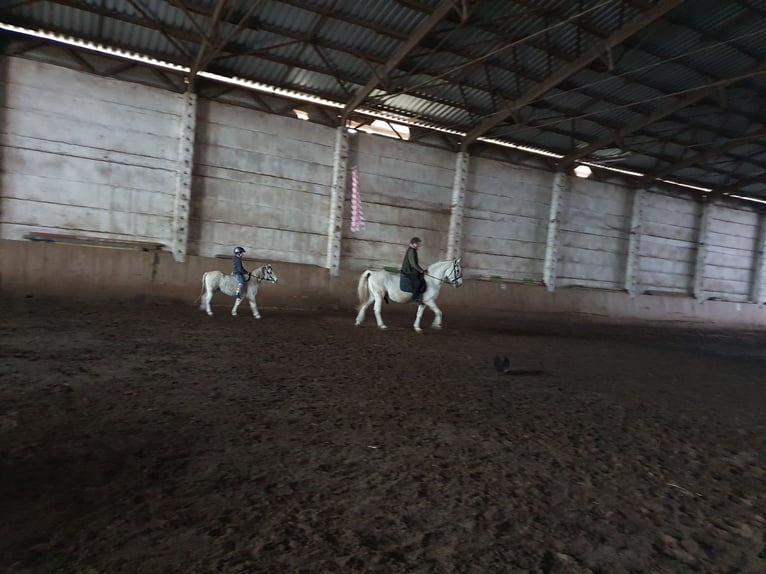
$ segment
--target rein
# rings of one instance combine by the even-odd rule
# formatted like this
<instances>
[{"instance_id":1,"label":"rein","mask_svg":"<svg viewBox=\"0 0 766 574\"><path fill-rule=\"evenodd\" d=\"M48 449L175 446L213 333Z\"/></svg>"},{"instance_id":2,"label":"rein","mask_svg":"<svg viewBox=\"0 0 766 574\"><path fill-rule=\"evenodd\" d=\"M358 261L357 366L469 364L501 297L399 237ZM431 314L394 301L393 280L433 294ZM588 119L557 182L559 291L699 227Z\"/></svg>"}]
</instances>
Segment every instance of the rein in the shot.
<instances>
[{"instance_id":1,"label":"rein","mask_svg":"<svg viewBox=\"0 0 766 574\"><path fill-rule=\"evenodd\" d=\"M248 271L245 275L246 275L245 279L245 283L247 283L253 278L254 274L252 271ZM263 280L262 279L259 275L255 275L255 278L258 284L259 283Z\"/></svg>"},{"instance_id":2,"label":"rein","mask_svg":"<svg viewBox=\"0 0 766 574\"><path fill-rule=\"evenodd\" d=\"M262 282L263 278L260 274L258 275L255 276L255 277L257 284L261 284L259 283ZM253 272L251 271L252 272L248 272L248 281L253 278Z\"/></svg>"},{"instance_id":3,"label":"rein","mask_svg":"<svg viewBox=\"0 0 766 574\"><path fill-rule=\"evenodd\" d=\"M269 279L265 276L264 277L263 269L270 266L267 265L260 267L256 270L257 275L252 272L248 272L249 278L251 278L254 276L258 284L265 280L272 282L276 282L275 278Z\"/></svg>"}]
</instances>

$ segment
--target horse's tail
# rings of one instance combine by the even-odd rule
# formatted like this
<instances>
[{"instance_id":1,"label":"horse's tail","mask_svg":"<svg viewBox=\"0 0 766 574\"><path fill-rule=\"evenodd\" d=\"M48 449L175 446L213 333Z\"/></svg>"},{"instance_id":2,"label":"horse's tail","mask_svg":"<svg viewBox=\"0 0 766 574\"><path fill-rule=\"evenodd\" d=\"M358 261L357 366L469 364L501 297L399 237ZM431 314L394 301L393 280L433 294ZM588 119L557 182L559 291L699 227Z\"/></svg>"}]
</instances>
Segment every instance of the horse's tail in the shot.
<instances>
[{"instance_id":1,"label":"horse's tail","mask_svg":"<svg viewBox=\"0 0 766 574\"><path fill-rule=\"evenodd\" d=\"M201 301L202 295L205 293L206 289L206 278L208 274L208 272L204 272L202 278L202 290L200 294L196 300L194 302L200 301L200 308L205 310L205 306L203 301Z\"/></svg>"},{"instance_id":2,"label":"horse's tail","mask_svg":"<svg viewBox=\"0 0 766 574\"><path fill-rule=\"evenodd\" d=\"M357 292L359 304L359 309L367 301L369 294L369 286L368 288L369 277L373 271L370 270L365 270L360 277L358 284Z\"/></svg>"}]
</instances>

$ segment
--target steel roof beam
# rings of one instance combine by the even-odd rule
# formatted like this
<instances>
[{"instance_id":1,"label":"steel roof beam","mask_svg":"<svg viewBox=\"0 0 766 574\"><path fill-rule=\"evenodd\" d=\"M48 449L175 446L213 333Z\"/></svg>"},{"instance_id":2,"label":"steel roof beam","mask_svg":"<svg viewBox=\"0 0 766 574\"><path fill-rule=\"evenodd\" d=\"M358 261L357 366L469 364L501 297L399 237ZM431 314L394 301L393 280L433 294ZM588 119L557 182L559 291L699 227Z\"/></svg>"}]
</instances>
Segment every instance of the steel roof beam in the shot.
<instances>
[{"instance_id":1,"label":"steel roof beam","mask_svg":"<svg viewBox=\"0 0 766 574\"><path fill-rule=\"evenodd\" d=\"M760 173L760 174L753 176L736 180L734 182L723 187L717 188L714 191L722 194L739 192L743 187L759 183L766 183L766 173Z\"/></svg>"},{"instance_id":2,"label":"steel roof beam","mask_svg":"<svg viewBox=\"0 0 766 574\"><path fill-rule=\"evenodd\" d=\"M209 23L209 37L205 32L201 32L202 41L200 44L194 63L192 64L188 78L189 89L193 90L197 73L205 69L206 65L216 54L220 49L224 42L218 37L218 26L221 14L227 0L218 0ZM187 13L191 21L194 19ZM181 2L182 7L184 2Z\"/></svg>"},{"instance_id":3,"label":"steel roof beam","mask_svg":"<svg viewBox=\"0 0 766 574\"><path fill-rule=\"evenodd\" d=\"M766 72L766 62L762 62L743 74L724 80L712 83L678 99L670 105L647 114L638 121L616 131L564 157L558 164L564 168L570 166L577 160L587 156L597 150L610 144L622 141L624 137L681 110L717 93L720 89L762 72Z\"/></svg>"},{"instance_id":4,"label":"steel roof beam","mask_svg":"<svg viewBox=\"0 0 766 574\"><path fill-rule=\"evenodd\" d=\"M130 18L105 10L98 11L106 16L119 19L128 22L150 28L163 31L168 34L187 41L195 39L199 41L198 37L191 32L171 28L166 26L162 27L158 26L156 22L151 22L147 20L139 20L134 18ZM272 58L264 54L262 58L285 65L295 66L299 66L301 62L276 58ZM327 71L319 68L309 66L308 68L321 73L328 73ZM338 46L330 45L324 42L318 44L333 49L338 49ZM187 3L187 8L193 11L197 11L195 6ZM68 4L67 0L54 0L59 3ZM439 101L426 97L423 93L419 96L433 101ZM155 54L153 55L161 59L166 58L166 56ZM322 94L317 94L327 97L332 99L332 95ZM123 47L132 51L135 47ZM553 131L564 134L567 132L559 132L554 127ZM169 87L177 92L178 87ZM672 159L662 158L667 162L672 161ZM275 33L284 33L284 31L272 31ZM725 175L731 175L727 172L719 172ZM204 13L200 13L209 17L210 13ZM609 129L615 130L614 126Z\"/></svg>"},{"instance_id":5,"label":"steel roof beam","mask_svg":"<svg viewBox=\"0 0 766 574\"><path fill-rule=\"evenodd\" d=\"M191 58L191 55L182 44L181 44L160 25L156 24L156 28L181 54ZM137 0L127 0L131 5L146 18L156 23L160 20L150 11L146 8ZM104 17L108 14L103 10L97 12L99 19L99 26L102 27Z\"/></svg>"},{"instance_id":6,"label":"steel roof beam","mask_svg":"<svg viewBox=\"0 0 766 574\"><path fill-rule=\"evenodd\" d=\"M611 49L642 30L685 1L683 0L663 0L653 8L642 14L639 18L612 34L602 42L588 50L574 61L563 67L548 78L517 99L509 106L491 115L470 131L464 139L462 145L463 149L514 114L519 110L552 89L602 56L604 52Z\"/></svg>"},{"instance_id":7,"label":"steel roof beam","mask_svg":"<svg viewBox=\"0 0 766 574\"><path fill-rule=\"evenodd\" d=\"M89 6L88 10L103 16L107 16L158 30L163 33L168 33L169 28L160 27L147 21L137 21L116 13ZM406 37L393 31L380 27L371 22L355 22L339 13L334 13L331 17L338 20L363 26L374 30L379 33L402 40ZM316 45L360 57L358 53L338 45L334 45L325 41L315 41ZM288 5L292 5L322 15L326 12L316 7L293 0L280 0ZM192 2L187 1L183 3L185 9L210 17L210 12L199 7ZM284 30L270 29L270 32L294 39L297 43L306 39L298 34L292 34ZM178 30L170 32L177 37L189 40L195 39L194 35ZM240 55L258 55L261 50L252 52L242 52L238 54L229 54L222 56L225 58ZM74 6L72 0L51 0L59 3ZM376 60L382 64L383 60L366 54L365 58ZM592 121L605 127L613 129L593 117ZM413 6L413 8L425 11L425 6ZM463 108L470 113L467 105L463 101ZM459 51L451 50L452 53L462 55ZM472 86L476 89L483 90L480 86ZM290 65L300 65L291 61ZM499 69L508 69L503 66ZM516 70L517 74L523 72ZM231 20L223 20L231 23ZM251 25L247 27L253 29Z\"/></svg>"},{"instance_id":8,"label":"steel roof beam","mask_svg":"<svg viewBox=\"0 0 766 574\"><path fill-rule=\"evenodd\" d=\"M260 57L270 61L293 66L298 66L301 64L297 61L290 61L276 58L272 58L262 54ZM648 157L653 157L659 161L666 161L664 162L674 161L674 158L669 158L660 154L660 155L649 156L646 152L640 152ZM306 66L306 68L320 73L327 73L327 71L316 67ZM728 176L731 173L721 171L716 169L715 166L711 166L712 171ZM551 130L565 136L569 132L563 131L559 131L554 128ZM673 141L672 143L678 145L682 145L681 142ZM610 129L615 130L614 126L606 126ZM332 46L326 46L331 49L336 49ZM542 126L538 129L544 129L546 126ZM432 99L428 101L439 101ZM421 93L421 97L426 98ZM704 184L697 183L697 185L702 185ZM678 128L683 130L683 127ZM322 43L323 46L327 44ZM583 137L578 135L577 137Z\"/></svg>"},{"instance_id":9,"label":"steel roof beam","mask_svg":"<svg viewBox=\"0 0 766 574\"><path fill-rule=\"evenodd\" d=\"M15 56L19 56L25 53L47 45L47 41L26 39L17 41L13 41L13 43L7 38L2 38L3 42L0 45L1 50L4 55Z\"/></svg>"},{"instance_id":10,"label":"steel roof beam","mask_svg":"<svg viewBox=\"0 0 766 574\"><path fill-rule=\"evenodd\" d=\"M720 145L710 148L704 152L687 158L678 162L662 168L644 176L640 180L641 184L645 185L649 182L654 179L662 178L672 173L691 166L703 163L715 157L759 139L766 137L766 127L763 127L758 130L742 137L730 140Z\"/></svg>"},{"instance_id":11,"label":"steel roof beam","mask_svg":"<svg viewBox=\"0 0 766 574\"><path fill-rule=\"evenodd\" d=\"M9 1L0 6L0 14L6 11L9 11L16 8L28 6L36 3L41 0L17 0L16 2L12 1Z\"/></svg>"},{"instance_id":12,"label":"steel roof beam","mask_svg":"<svg viewBox=\"0 0 766 574\"><path fill-rule=\"evenodd\" d=\"M144 18L137 17L119 13L110 9L93 6L83 7L74 0L47 0L51 3L85 11L100 17L107 17L116 20L116 21L138 26L159 32L170 41L169 35L179 40L195 44L199 44L199 37L192 33L185 30L175 29L163 24L157 19L153 18L151 14L144 14ZM104 39L91 37L80 35L80 39L89 39L98 43L104 43ZM170 42L184 55L188 55L188 51L179 49L176 42ZM49 29L51 31L69 35L73 35L72 31L65 32ZM116 47L117 43L112 42L110 46ZM146 51L146 55L156 55ZM130 50L136 51L136 47L131 47ZM161 57L167 59L167 55Z\"/></svg>"},{"instance_id":13,"label":"steel roof beam","mask_svg":"<svg viewBox=\"0 0 766 574\"><path fill-rule=\"evenodd\" d=\"M111 12L107 9L105 4L89 6L83 9L81 4L72 0L50 0L51 2L87 10L92 13L97 14L103 17L107 15L120 20L160 31L169 43L171 34L177 39L173 44L180 54L181 48L186 47L187 56L186 61L191 61L196 51L195 49L187 47L190 40L197 45L200 43L200 37L193 33L199 30L173 30L172 25L165 25L158 19L150 23L148 19L141 19L135 15L121 14ZM397 37L401 43L408 37L399 33L394 30L387 30L382 25L364 21L364 19L358 20L342 13L332 14L332 18L342 21L345 21L393 37ZM211 2L207 3L203 9L201 2L193 0L181 0L192 13L197 12L194 16L199 24L208 22L212 14L215 3ZM277 34L284 34L288 37L292 37L299 38L303 41L312 42L312 39L285 30L281 30L277 27L264 25L263 21L259 23L256 19L252 19L246 23L247 28L254 30L258 30L272 28L271 31ZM338 44L332 45L333 43L327 40L317 39L316 46L326 46L333 50L337 50L360 58L366 57L350 47ZM313 5L304 5L298 0L280 0L280 3L296 6L314 12L326 12L326 7L319 8ZM301 62L296 59L291 61L283 58L270 58L268 52L268 47L264 51L264 57L274 62L279 62L284 65L301 66ZM617 131L620 126L614 124L610 127L610 122L605 118L601 119L596 115L590 119L594 124L603 126L611 131ZM541 99L525 107L528 111L531 108L542 109L548 106L552 103ZM746 162L748 167L756 168L763 163L757 155L743 160ZM230 24L236 24L237 18L228 13L227 15L225 9L221 20ZM375 55L366 55L373 62L377 63L376 67L380 68L385 63L385 59ZM663 157L660 153L660 157L662 162L658 167L679 161L678 157ZM418 7L424 15L423 18L427 18L431 8L422 3L418 3ZM237 51L241 46L225 45L223 55L224 59L232 50ZM726 136L721 136L722 126L717 129L713 126L705 126L705 129L709 130L713 133L719 132L716 138L721 137L722 141ZM486 68L488 72L492 72L496 66L501 69L509 69L500 62L493 62L490 67ZM411 74L413 72L412 66L408 66L406 61L398 65L398 70L406 73L408 67ZM680 124L684 124L692 126L694 122L693 118L682 117L677 120ZM648 9L652 2L644 2L637 0L627 0L634 5L643 5L644 9ZM451 105L464 108L468 114L472 108L468 102L455 103ZM328 65L328 70L322 70L317 66L306 66L310 69L314 69L325 74L330 74L331 66ZM418 96L430 101L441 101L425 93L423 93ZM563 59L562 65L567 66L568 62L575 61L575 56L571 55ZM579 139L589 140L592 136L586 135L589 130L585 130L581 135L576 135ZM366 82L369 76L362 77L353 82L358 86ZM565 133L553 127L547 127L543 124L540 129L544 130L548 129L554 132ZM582 22L581 26L586 32L593 27L586 22ZM460 54L460 50L454 49L450 49L448 45L443 48L449 52ZM742 117L747 117L743 110L730 110ZM707 166L712 174L719 170L716 165ZM166 53L164 56L160 55L154 56L160 59L166 59L174 56ZM492 92L491 82L487 82L489 86L483 90L491 94ZM141 3L146 6L149 5L147 0L134 0L135 3ZM646 150L639 153L645 155L651 153L650 148L643 148ZM526 70L518 69L514 72L518 74L524 75ZM678 25L683 25L692 30L696 28L682 22ZM637 39L631 39L625 42L629 44L637 43ZM595 99L601 99L605 102L609 102L610 98L607 96ZM734 170L724 173L730 178L733 176ZM177 0L171 4L180 10L178 0ZM699 185L704 185L710 187L710 183L706 183L695 182ZM600 41L607 37L608 32L605 31ZM419 47L423 47L424 43L428 43L426 38L424 42L420 42ZM409 4L406 0L401 0L402 5ZM459 18L458 12L455 12L455 19ZM474 89L483 89L474 84ZM710 104L714 103L711 93ZM202 20L199 16L204 15L206 19ZM370 99L368 95L366 102L369 104ZM536 83L539 78L532 78ZM336 96L331 99L342 99ZM675 18L670 15L671 22ZM551 109L555 110L556 106L551 106ZM125 48L135 50L135 47ZM493 109L499 109L496 104ZM647 136L652 137L657 140L657 136ZM429 74L429 71L424 71L425 74ZM476 21L471 24L476 26ZM723 80L724 84L729 80ZM345 82L349 79L344 77ZM731 157L737 158L737 156L726 156ZM687 65L691 69L696 69L692 67ZM733 180L729 179L727 184ZM751 92L754 89L748 88ZM411 4L414 8L416 4ZM636 46L636 48L641 48L641 46ZM552 55L557 55L555 51ZM724 105L719 102L719 106ZM572 150L566 150L565 153ZM219 56L223 53L219 52Z\"/></svg>"},{"instance_id":14,"label":"steel roof beam","mask_svg":"<svg viewBox=\"0 0 766 574\"><path fill-rule=\"evenodd\" d=\"M559 59L565 61L576 58L572 55L566 54L552 46L550 50L543 48L542 43L530 38L529 45L541 50L547 51ZM512 69L497 62L491 62L492 66L502 70L511 72L516 78L517 83L519 74L530 80L539 81L535 78L532 78L519 67L517 62ZM578 33L583 30L590 34L602 38L606 38L608 34L596 28L588 22L579 22L577 27ZM503 33L497 29L494 22L490 23L483 21L476 27L501 37ZM581 93L589 96L595 102L604 101L610 103L614 101L602 95L594 96L587 94L579 88L574 88ZM751 122L761 122L741 110L729 110L729 111L747 119ZM612 129L605 121L596 117L589 120L605 128ZM646 10L649 6L646 2L630 0L630 3ZM645 80L634 80L639 83L660 91L664 91L654 84L650 84ZM642 46L634 46L653 56L659 57L654 51L650 51ZM704 76L706 72L684 63L688 68ZM487 88L481 87L475 88L488 93L492 93L492 87L489 83ZM460 56L464 56L460 51L453 49L449 52ZM724 103L717 100L716 105L720 108L725 109ZM412 6L422 10L422 6L413 2L409 2ZM750 53L745 53L758 62L760 58ZM517 0L527 7L527 0ZM715 37L715 41L722 42L721 38ZM515 60L516 53L514 49L513 55ZM625 44L631 43L630 38ZM516 91L520 93L521 89Z\"/></svg>"},{"instance_id":15,"label":"steel roof beam","mask_svg":"<svg viewBox=\"0 0 766 574\"><path fill-rule=\"evenodd\" d=\"M410 36L386 28L371 20L364 20L347 16L340 12L332 12L331 19L353 25L373 31L382 35L390 37L400 41L404 41ZM324 13L324 9L320 6L305 2L305 0L280 0L280 3L313 13L321 15ZM424 11L428 14L428 9Z\"/></svg>"},{"instance_id":16,"label":"steel roof beam","mask_svg":"<svg viewBox=\"0 0 766 574\"><path fill-rule=\"evenodd\" d=\"M345 49L341 46L335 45L326 41L316 41L316 45L333 50L335 50L359 57L359 54ZM264 54L264 55L259 56L271 61L294 66L300 66L300 62L296 61L288 61L277 58L272 58ZM299 36L295 35L283 30L270 29L271 33L294 38L298 41ZM596 123L614 131L614 127L604 123L603 120L591 119ZM444 103L444 100L440 100L429 97L424 94L418 96L433 102L440 102ZM334 75L329 72L315 67L307 67L309 69L329 75ZM457 103L447 102L451 105L458 107L460 107ZM467 113L471 113L467 106L463 106ZM475 89L482 89L475 86L471 86ZM712 130L711 126L704 129ZM407 71L412 74L412 69ZM349 80L353 82L357 82L353 79ZM312 13L317 11L312 9ZM335 14L333 18L338 17ZM728 80L724 80L724 82L728 82ZM400 69L406 70L405 69L400 67ZM367 56L366 57L371 58L371 56ZM305 9L309 9L307 6Z\"/></svg>"},{"instance_id":17,"label":"steel roof beam","mask_svg":"<svg viewBox=\"0 0 766 574\"><path fill-rule=\"evenodd\" d=\"M344 124L350 113L358 107L380 84L383 79L400 64L425 36L429 34L446 16L455 6L455 0L442 0L435 10L420 24L387 62L383 66L381 72L370 79L354 96L345 106L341 115L341 120Z\"/></svg>"}]
</instances>

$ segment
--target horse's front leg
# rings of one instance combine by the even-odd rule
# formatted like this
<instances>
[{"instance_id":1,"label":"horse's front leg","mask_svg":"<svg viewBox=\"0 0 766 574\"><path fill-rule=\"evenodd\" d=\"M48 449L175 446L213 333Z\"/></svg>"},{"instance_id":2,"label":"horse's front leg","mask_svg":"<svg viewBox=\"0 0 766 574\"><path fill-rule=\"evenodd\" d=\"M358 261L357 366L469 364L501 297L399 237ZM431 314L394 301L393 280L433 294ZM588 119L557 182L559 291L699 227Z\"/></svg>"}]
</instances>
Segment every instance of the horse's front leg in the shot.
<instances>
[{"instance_id":1,"label":"horse's front leg","mask_svg":"<svg viewBox=\"0 0 766 574\"><path fill-rule=\"evenodd\" d=\"M425 301L425 305L426 305L433 311L434 315L434 319L431 325L431 328L436 329L441 329L442 325L442 313L440 309L436 304L434 300Z\"/></svg>"},{"instance_id":2,"label":"horse's front leg","mask_svg":"<svg viewBox=\"0 0 766 574\"><path fill-rule=\"evenodd\" d=\"M424 311L426 307L425 304L419 304L418 307L414 324L414 330L418 333L422 333L422 329L420 324Z\"/></svg>"},{"instance_id":3,"label":"horse's front leg","mask_svg":"<svg viewBox=\"0 0 766 574\"><path fill-rule=\"evenodd\" d=\"M251 297L253 298L248 298L249 303L253 314L254 318L259 319L261 318L261 316L258 309L256 304L255 297Z\"/></svg>"},{"instance_id":4,"label":"horse's front leg","mask_svg":"<svg viewBox=\"0 0 766 574\"><path fill-rule=\"evenodd\" d=\"M203 296L203 305L208 315L212 317L213 313L211 309L211 302L213 294L206 291L204 295Z\"/></svg>"}]
</instances>

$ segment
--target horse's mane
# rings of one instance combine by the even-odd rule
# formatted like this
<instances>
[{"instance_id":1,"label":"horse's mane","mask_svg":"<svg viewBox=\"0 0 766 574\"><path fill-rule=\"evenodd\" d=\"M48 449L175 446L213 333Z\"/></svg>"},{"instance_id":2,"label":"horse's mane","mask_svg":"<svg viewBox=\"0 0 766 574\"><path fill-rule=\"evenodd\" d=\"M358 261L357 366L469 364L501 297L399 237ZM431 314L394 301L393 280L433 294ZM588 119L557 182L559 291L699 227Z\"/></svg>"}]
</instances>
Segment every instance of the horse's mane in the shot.
<instances>
[{"instance_id":1,"label":"horse's mane","mask_svg":"<svg viewBox=\"0 0 766 574\"><path fill-rule=\"evenodd\" d=\"M271 263L265 263L250 271L250 276L258 280L263 280L267 279L268 275L265 271L271 267Z\"/></svg>"},{"instance_id":2,"label":"horse's mane","mask_svg":"<svg viewBox=\"0 0 766 574\"><path fill-rule=\"evenodd\" d=\"M431 268L440 268L443 266L445 267L453 265L455 259L449 259L445 260L441 260L433 262L426 268L426 272L430 272Z\"/></svg>"}]
</instances>

